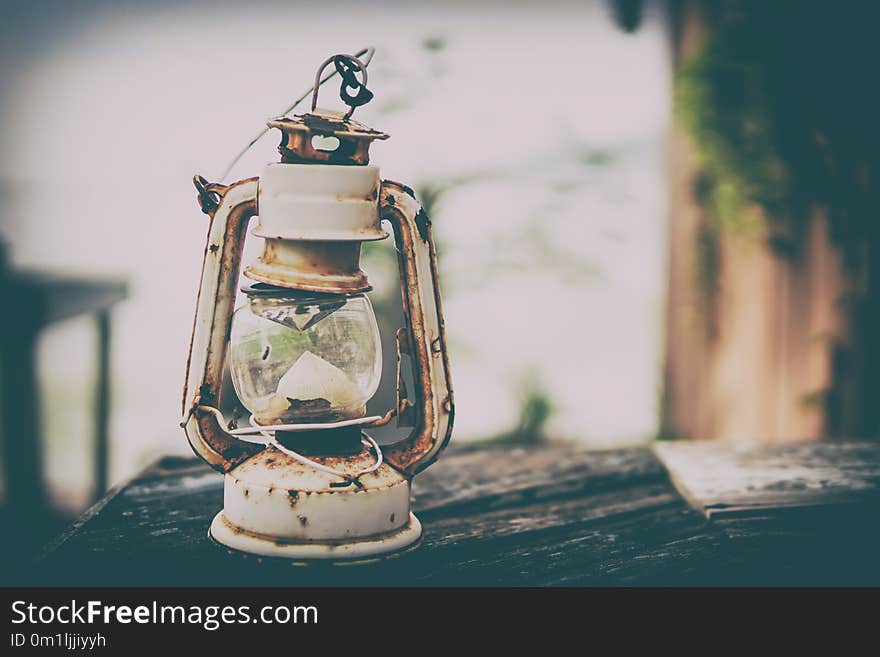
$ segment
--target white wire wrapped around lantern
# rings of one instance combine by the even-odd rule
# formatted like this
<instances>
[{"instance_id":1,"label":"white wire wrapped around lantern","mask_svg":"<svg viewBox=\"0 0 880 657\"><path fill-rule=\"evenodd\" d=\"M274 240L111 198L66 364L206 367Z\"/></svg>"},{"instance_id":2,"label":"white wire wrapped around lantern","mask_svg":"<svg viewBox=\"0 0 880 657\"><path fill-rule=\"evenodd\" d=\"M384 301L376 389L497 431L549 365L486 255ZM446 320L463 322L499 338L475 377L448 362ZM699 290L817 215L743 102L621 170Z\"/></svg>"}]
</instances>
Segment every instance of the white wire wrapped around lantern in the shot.
<instances>
[{"instance_id":1,"label":"white wire wrapped around lantern","mask_svg":"<svg viewBox=\"0 0 880 657\"><path fill-rule=\"evenodd\" d=\"M346 480L356 479L361 476L378 470L384 461L380 445L371 437L366 434L361 433L361 443L373 451L376 456L374 464L369 467L358 472L354 475L348 475L310 459L282 445L277 439L276 431L287 431L296 432L338 428L352 426L378 426L388 420L380 416L372 416L330 423L298 424L282 424L262 426L255 422L253 415L249 418L251 426L234 429L228 432L249 442L269 445L301 463L308 465L322 472L340 477ZM222 422L223 418L221 413L216 408L204 406L200 409L219 415L218 419ZM254 438L261 436L263 440Z\"/></svg>"}]
</instances>

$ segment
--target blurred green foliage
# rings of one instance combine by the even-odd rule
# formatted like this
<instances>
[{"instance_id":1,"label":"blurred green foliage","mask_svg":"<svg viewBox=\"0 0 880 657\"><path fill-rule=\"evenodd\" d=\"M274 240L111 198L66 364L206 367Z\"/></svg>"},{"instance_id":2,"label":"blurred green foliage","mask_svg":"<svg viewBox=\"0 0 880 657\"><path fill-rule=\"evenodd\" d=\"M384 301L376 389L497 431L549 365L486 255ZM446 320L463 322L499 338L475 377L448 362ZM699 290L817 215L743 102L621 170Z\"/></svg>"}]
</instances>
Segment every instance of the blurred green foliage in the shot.
<instances>
[{"instance_id":1,"label":"blurred green foliage","mask_svg":"<svg viewBox=\"0 0 880 657\"><path fill-rule=\"evenodd\" d=\"M699 3L707 30L699 53L682 63L676 82L676 106L679 119L694 138L702 157L702 171L695 194L721 228L745 228L756 216L744 210L753 204L765 211L768 243L780 252L789 254L795 247L812 208L817 205L827 208L833 237L843 248L846 256L852 256L876 215L878 204L877 174L880 106L875 67L880 58L876 28L880 14L878 4L846 0L834 4L776 0L761 2L743 0L703 1Z\"/></svg>"},{"instance_id":2,"label":"blurred green foliage","mask_svg":"<svg viewBox=\"0 0 880 657\"><path fill-rule=\"evenodd\" d=\"M530 380L521 387L521 397L519 415L515 426L508 431L480 440L469 443L470 447L494 446L501 445L520 446L537 445L548 441L549 437L546 431L546 427L555 409L551 396L544 387L534 380Z\"/></svg>"}]
</instances>

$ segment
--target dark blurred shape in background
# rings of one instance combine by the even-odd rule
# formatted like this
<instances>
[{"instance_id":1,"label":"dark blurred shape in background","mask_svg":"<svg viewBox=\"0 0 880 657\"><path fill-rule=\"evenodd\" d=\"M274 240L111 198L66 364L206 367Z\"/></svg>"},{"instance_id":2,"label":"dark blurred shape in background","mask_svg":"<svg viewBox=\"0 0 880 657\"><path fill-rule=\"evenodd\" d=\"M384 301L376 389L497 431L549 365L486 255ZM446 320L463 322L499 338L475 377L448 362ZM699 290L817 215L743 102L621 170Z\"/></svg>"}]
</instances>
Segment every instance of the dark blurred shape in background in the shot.
<instances>
[{"instance_id":1,"label":"dark blurred shape in background","mask_svg":"<svg viewBox=\"0 0 880 657\"><path fill-rule=\"evenodd\" d=\"M69 518L51 502L43 466L44 437L42 429L41 393L37 374L39 336L50 326L78 316L93 318L97 336L97 344L94 353L95 384L91 400L94 431L89 472L89 493L95 501L106 492L108 483L109 443L111 309L128 295L125 281L58 274L43 270L14 269L9 263L5 244L0 243L0 293L10 311L0 323L0 452L2 456L3 505L0 509L0 522L13 537L6 549L17 557L17 552L31 550L33 541L48 536Z\"/></svg>"}]
</instances>

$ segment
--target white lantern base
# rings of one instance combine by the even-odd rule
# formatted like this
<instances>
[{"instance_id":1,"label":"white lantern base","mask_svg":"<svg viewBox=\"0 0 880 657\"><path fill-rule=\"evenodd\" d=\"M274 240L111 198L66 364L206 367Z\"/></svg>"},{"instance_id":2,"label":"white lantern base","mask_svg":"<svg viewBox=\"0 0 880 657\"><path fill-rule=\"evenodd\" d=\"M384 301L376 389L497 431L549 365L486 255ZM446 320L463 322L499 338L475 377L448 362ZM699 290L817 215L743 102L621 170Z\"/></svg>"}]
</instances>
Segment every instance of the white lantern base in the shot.
<instances>
[{"instance_id":1,"label":"white lantern base","mask_svg":"<svg viewBox=\"0 0 880 657\"><path fill-rule=\"evenodd\" d=\"M403 551L417 543L422 535L421 524L410 511L410 480L387 464L358 477L356 483L348 483L337 475L322 471L299 461L272 446L240 464L224 476L224 509L212 520L209 535L217 542L231 549L267 557L276 557L298 561L352 561L371 560ZM322 464L341 474L353 476L371 465L375 458L366 449L360 455L326 458Z\"/></svg>"},{"instance_id":2,"label":"white lantern base","mask_svg":"<svg viewBox=\"0 0 880 657\"><path fill-rule=\"evenodd\" d=\"M234 550L264 557L285 559L297 563L325 562L353 564L360 563L369 563L382 559L395 557L417 547L423 534L420 521L410 512L409 522L404 528L388 534L377 536L373 538L347 541L301 543L283 542L267 537L247 533L229 522L221 511L215 516L209 531L209 536L219 544Z\"/></svg>"}]
</instances>

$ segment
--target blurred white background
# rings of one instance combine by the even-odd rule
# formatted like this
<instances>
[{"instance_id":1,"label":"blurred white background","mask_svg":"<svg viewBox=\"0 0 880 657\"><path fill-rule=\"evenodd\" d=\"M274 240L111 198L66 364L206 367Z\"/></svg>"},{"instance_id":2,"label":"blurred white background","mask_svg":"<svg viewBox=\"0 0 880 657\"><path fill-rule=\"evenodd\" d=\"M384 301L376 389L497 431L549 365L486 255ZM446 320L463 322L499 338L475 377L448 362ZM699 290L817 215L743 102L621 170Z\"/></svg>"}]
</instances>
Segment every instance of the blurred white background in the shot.
<instances>
[{"instance_id":1,"label":"blurred white background","mask_svg":"<svg viewBox=\"0 0 880 657\"><path fill-rule=\"evenodd\" d=\"M354 117L393 136L371 150L385 177L440 193L432 204L456 396L456 440L487 438L514 429L524 397L535 393L552 401L546 434L597 446L645 441L656 432L660 374L666 209L664 152L670 85L664 29L659 17L648 15L636 35L625 34L614 23L605 3L346 4L337 2L312 5L253 3L82 6L46 20L51 30L32 17L5 66L2 85L0 237L9 243L13 264L129 277L131 296L114 314L111 480L124 478L162 453L189 453L179 420L181 387L207 223L197 206L191 180L195 172L216 180L231 158L263 124L309 86L317 65L330 54L377 46L369 77L375 100ZM89 320L75 320L46 332L39 348L47 464L56 499L72 508L88 497L94 340ZM262 140L232 173L234 179L258 174L264 163L277 160L275 135ZM378 293L396 285L393 270L366 265ZM337 84L323 88L320 104L338 108ZM15 308L6 307L3 321L14 321Z\"/></svg>"}]
</instances>

